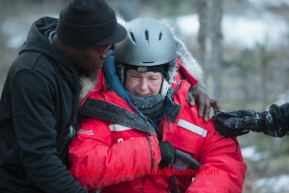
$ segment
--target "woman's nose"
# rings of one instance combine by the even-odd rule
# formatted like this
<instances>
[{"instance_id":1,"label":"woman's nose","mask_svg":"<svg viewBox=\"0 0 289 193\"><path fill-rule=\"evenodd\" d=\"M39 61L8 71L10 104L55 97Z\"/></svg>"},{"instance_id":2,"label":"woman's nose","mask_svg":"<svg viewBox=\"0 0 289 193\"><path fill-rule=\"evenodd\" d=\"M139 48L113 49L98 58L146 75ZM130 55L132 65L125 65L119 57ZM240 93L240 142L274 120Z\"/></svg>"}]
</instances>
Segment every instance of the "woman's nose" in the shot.
<instances>
[{"instance_id":1,"label":"woman's nose","mask_svg":"<svg viewBox=\"0 0 289 193\"><path fill-rule=\"evenodd\" d=\"M140 86L141 90L146 90L148 85L147 86L147 81L143 79L142 79L140 83Z\"/></svg>"}]
</instances>

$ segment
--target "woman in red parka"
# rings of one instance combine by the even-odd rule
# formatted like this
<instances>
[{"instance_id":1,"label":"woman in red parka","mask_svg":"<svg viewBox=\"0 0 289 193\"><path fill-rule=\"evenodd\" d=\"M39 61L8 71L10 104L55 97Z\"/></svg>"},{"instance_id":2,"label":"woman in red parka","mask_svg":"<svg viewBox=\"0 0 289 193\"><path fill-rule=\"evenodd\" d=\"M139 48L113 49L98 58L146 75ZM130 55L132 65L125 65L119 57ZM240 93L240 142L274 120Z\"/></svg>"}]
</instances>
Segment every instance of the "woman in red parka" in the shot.
<instances>
[{"instance_id":1,"label":"woman in red parka","mask_svg":"<svg viewBox=\"0 0 289 193\"><path fill-rule=\"evenodd\" d=\"M186 98L188 89L197 82L186 70L191 67L197 67L192 70L198 71L196 62L188 52L182 43L176 38L166 26L156 20L148 18L140 18L131 21L125 25L128 31L128 37L123 41L115 45L114 49L104 65L104 69L99 72L97 81L82 80L87 83L98 83L85 96L80 106L80 112L84 117L81 122L76 136L71 143L69 149L70 171L84 188L90 191L107 192L132 192L163 193L167 192L218 193L241 193L246 170L238 143L236 138L226 138L217 134L211 120L205 122L198 114L198 106L191 107Z\"/></svg>"}]
</instances>

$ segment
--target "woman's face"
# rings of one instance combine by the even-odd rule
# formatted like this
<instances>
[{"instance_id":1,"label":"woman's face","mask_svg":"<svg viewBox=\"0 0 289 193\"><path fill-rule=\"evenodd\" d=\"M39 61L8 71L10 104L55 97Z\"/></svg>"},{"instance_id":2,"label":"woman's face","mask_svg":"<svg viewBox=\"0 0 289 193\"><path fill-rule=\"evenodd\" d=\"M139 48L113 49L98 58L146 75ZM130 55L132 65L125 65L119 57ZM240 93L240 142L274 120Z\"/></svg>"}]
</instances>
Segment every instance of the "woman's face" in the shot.
<instances>
[{"instance_id":1,"label":"woman's face","mask_svg":"<svg viewBox=\"0 0 289 193\"><path fill-rule=\"evenodd\" d=\"M127 90L136 95L141 96L151 96L157 94L159 94L162 84L163 80L163 74L160 72L137 72L137 71L133 69L129 69L126 73L125 86Z\"/></svg>"}]
</instances>

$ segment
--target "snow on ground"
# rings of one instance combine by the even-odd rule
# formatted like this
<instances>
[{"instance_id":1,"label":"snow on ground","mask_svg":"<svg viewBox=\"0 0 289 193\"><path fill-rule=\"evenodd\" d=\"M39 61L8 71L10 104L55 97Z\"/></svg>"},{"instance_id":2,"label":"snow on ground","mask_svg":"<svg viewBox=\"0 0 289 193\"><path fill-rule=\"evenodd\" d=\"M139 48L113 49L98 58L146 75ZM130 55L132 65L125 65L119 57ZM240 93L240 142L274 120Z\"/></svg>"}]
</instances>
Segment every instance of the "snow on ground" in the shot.
<instances>
[{"instance_id":1,"label":"snow on ground","mask_svg":"<svg viewBox=\"0 0 289 193\"><path fill-rule=\"evenodd\" d=\"M242 16L238 16L224 15L222 21L222 32L224 37L223 42L226 45L235 45L241 48L250 48L254 47L257 43L262 44L266 44L272 47L288 42L284 40L288 34L288 28L285 20L277 15L267 13L260 15L257 19L256 17ZM176 20L176 27L180 29L181 33L186 36L196 36L198 32L199 28L198 14L193 15L180 16Z\"/></svg>"},{"instance_id":2,"label":"snow on ground","mask_svg":"<svg viewBox=\"0 0 289 193\"><path fill-rule=\"evenodd\" d=\"M249 2L255 7L262 8L266 6L282 7L280 6L284 5L289 5L289 1L287 0L246 0Z\"/></svg>"},{"instance_id":3,"label":"snow on ground","mask_svg":"<svg viewBox=\"0 0 289 193\"><path fill-rule=\"evenodd\" d=\"M270 178L263 178L258 180L254 183L254 187L255 191L261 192L264 193L288 193L289 191L289 185L288 187L289 181L289 175L279 175L281 176L277 176Z\"/></svg>"},{"instance_id":4,"label":"snow on ground","mask_svg":"<svg viewBox=\"0 0 289 193\"><path fill-rule=\"evenodd\" d=\"M256 147L254 146L249 146L251 147L246 147L241 149L242 154L244 159L250 160L253 161L258 161L269 157L269 152L256 152Z\"/></svg>"},{"instance_id":5,"label":"snow on ground","mask_svg":"<svg viewBox=\"0 0 289 193\"><path fill-rule=\"evenodd\" d=\"M253 187L253 191L251 192L270 193L289 193L289 185L288 187L289 181L289 175L283 175L285 174L277 176L276 176L269 178L261 178L252 183ZM269 152L257 152L255 146L252 146L248 147L242 148L242 154L245 160L255 161L256 162L265 158L269 158Z\"/></svg>"},{"instance_id":6,"label":"snow on ground","mask_svg":"<svg viewBox=\"0 0 289 193\"><path fill-rule=\"evenodd\" d=\"M232 16L225 16L223 20L222 27L224 35L224 43L227 44L238 43L236 44L242 47L254 47L257 43L264 44L268 44L273 47L283 43L285 38L287 39L286 35L288 34L288 28L285 20L278 16L272 14L268 14L264 14L257 18L242 17Z\"/></svg>"},{"instance_id":7,"label":"snow on ground","mask_svg":"<svg viewBox=\"0 0 289 193\"><path fill-rule=\"evenodd\" d=\"M289 91L285 91L287 92L281 93L281 94L277 96L277 99L274 103L274 104L281 105L285 103L288 103L289 101Z\"/></svg>"}]
</instances>

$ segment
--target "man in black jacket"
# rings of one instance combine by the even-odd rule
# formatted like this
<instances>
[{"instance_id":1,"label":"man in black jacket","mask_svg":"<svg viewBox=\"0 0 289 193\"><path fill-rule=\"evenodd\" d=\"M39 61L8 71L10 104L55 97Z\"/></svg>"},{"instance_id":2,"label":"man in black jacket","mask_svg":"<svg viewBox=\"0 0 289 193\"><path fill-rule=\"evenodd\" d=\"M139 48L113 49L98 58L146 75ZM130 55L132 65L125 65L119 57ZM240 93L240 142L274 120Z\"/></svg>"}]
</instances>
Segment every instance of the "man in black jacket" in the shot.
<instances>
[{"instance_id":1,"label":"man in black jacket","mask_svg":"<svg viewBox=\"0 0 289 193\"><path fill-rule=\"evenodd\" d=\"M21 47L19 55L10 68L2 93L0 105L0 192L25 192L33 193L37 192L70 193L86 192L67 170L67 148L71 138L74 134L77 123L77 110L80 87L79 82L79 75L88 70L97 70L101 68L108 54L109 45L116 43L124 39L127 33L124 27L117 23L115 13L104 0L70 0L62 10L58 19L47 17L41 18L32 24L25 44Z\"/></svg>"},{"instance_id":2,"label":"man in black jacket","mask_svg":"<svg viewBox=\"0 0 289 193\"><path fill-rule=\"evenodd\" d=\"M213 119L214 121L215 127L219 134L226 136L238 136L243 135L251 131L256 132L260 132L273 137L282 137L289 134L289 103L286 103L280 106L274 104L270 106L269 111L258 112L250 110L241 110L229 112L218 112L214 115Z\"/></svg>"}]
</instances>

